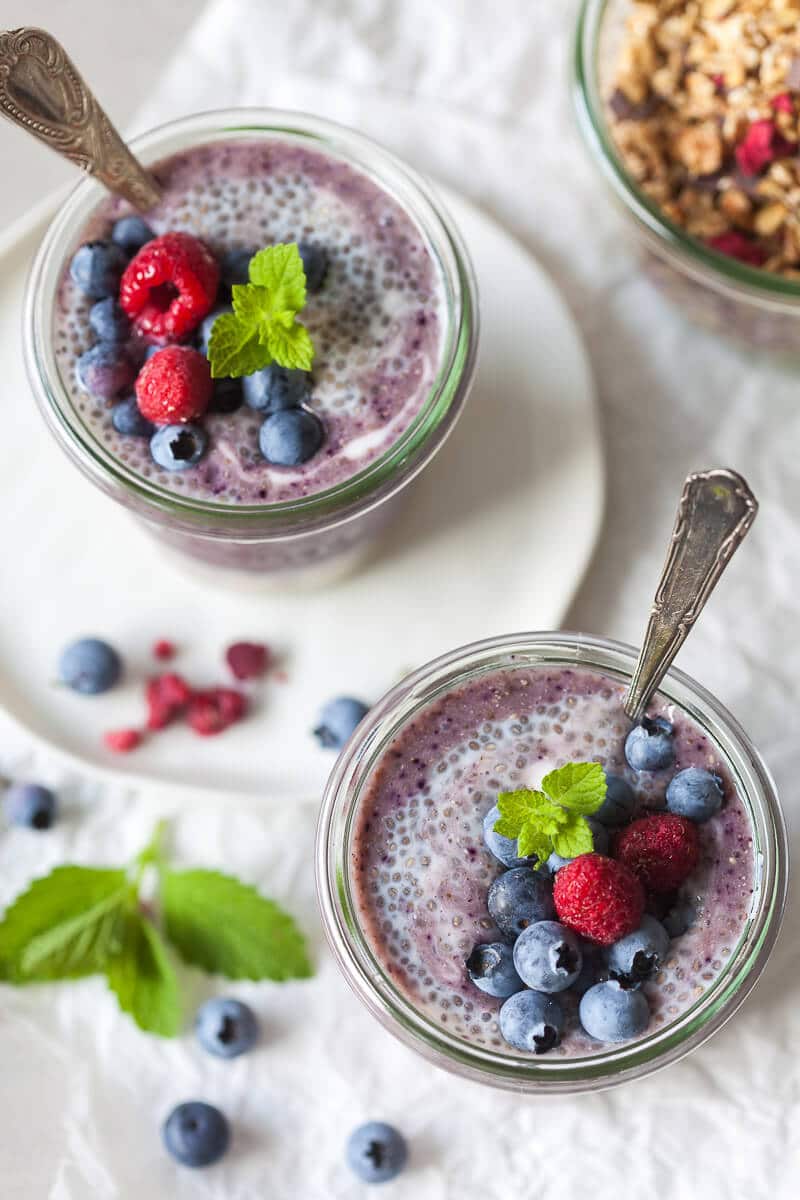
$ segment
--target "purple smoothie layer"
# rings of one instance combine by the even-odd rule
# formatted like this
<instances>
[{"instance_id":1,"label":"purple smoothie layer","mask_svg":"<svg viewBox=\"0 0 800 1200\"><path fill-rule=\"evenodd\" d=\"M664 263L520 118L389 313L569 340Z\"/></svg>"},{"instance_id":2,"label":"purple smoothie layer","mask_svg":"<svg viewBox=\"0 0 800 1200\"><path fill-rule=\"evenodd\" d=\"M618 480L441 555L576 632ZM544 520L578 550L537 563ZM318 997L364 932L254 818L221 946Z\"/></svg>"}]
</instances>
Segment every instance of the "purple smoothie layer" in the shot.
<instances>
[{"instance_id":1,"label":"purple smoothie layer","mask_svg":"<svg viewBox=\"0 0 800 1200\"><path fill-rule=\"evenodd\" d=\"M197 467L181 473L164 471L151 460L147 440L121 436L112 428L109 403L91 398L76 385L75 359L95 341L87 321L91 304L65 273L60 287L53 331L58 366L79 415L95 438L125 467L173 493L220 504L260 504L297 499L342 483L391 449L425 405L441 364L445 302L441 275L425 236L404 209L368 175L321 151L276 138L253 141L230 141L198 146L156 164L154 170L165 192L161 204L146 217L156 234L178 229L201 237L218 257L234 247L255 250L277 242L306 241L324 246L331 259L323 289L309 297L301 318L311 332L316 351L310 406L324 422L326 440L317 455L297 468L282 468L266 464L258 449L258 432L264 417L244 406L232 415L211 415L204 419L211 448ZM78 242L108 237L112 221L130 210L122 200L110 198L98 207Z\"/></svg>"},{"instance_id":2,"label":"purple smoothie layer","mask_svg":"<svg viewBox=\"0 0 800 1200\"><path fill-rule=\"evenodd\" d=\"M641 809L663 808L666 785L676 770L697 765L716 772L723 780L725 799L720 813L699 828L703 857L681 893L696 907L697 921L687 933L671 942L669 956L656 977L644 985L651 1011L650 1032L678 1018L708 988L733 953L746 924L754 893L753 836L751 821L716 747L686 714L658 698L650 711L674 723L676 762L667 772L636 774L624 763L623 742L630 725L621 707L625 690L619 682L594 672L573 669L521 668L492 674L465 685L428 706L396 736L368 782L356 821L352 847L352 879L361 925L377 959L396 985L428 1019L469 1042L511 1054L498 1031L497 1015L501 1002L485 995L470 982L463 964L475 944L501 938L488 913L485 899L490 882L504 869L483 846L482 821L501 791L538 785L546 772L569 761L599 761L608 772L624 776L637 791ZM605 1048L582 1031L577 1019L577 996L560 993L568 1022L561 1044L548 1057L596 1054Z\"/></svg>"}]
</instances>

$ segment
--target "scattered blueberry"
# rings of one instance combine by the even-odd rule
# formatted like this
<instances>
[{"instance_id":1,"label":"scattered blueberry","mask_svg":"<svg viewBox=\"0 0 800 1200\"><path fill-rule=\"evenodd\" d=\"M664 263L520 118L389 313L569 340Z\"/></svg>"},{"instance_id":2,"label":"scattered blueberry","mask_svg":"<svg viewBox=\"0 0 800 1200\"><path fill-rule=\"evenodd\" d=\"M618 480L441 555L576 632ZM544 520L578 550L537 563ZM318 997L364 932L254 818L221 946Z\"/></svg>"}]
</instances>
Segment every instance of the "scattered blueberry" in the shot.
<instances>
[{"instance_id":1,"label":"scattered blueberry","mask_svg":"<svg viewBox=\"0 0 800 1200\"><path fill-rule=\"evenodd\" d=\"M618 828L630 821L636 806L636 796L631 786L623 777L612 774L606 774L607 790L606 797L601 807L593 815L597 821L609 828Z\"/></svg>"},{"instance_id":2,"label":"scattered blueberry","mask_svg":"<svg viewBox=\"0 0 800 1200\"><path fill-rule=\"evenodd\" d=\"M99 342L77 358L76 371L79 386L94 397L102 399L112 399L131 387L136 377L136 369L124 347L109 342Z\"/></svg>"},{"instance_id":3,"label":"scattered blueberry","mask_svg":"<svg viewBox=\"0 0 800 1200\"><path fill-rule=\"evenodd\" d=\"M199 333L199 346L203 353L208 357L209 343L213 326L220 315L232 313L234 309L229 305L223 305L215 308L205 317L200 326Z\"/></svg>"},{"instance_id":4,"label":"scattered blueberry","mask_svg":"<svg viewBox=\"0 0 800 1200\"><path fill-rule=\"evenodd\" d=\"M555 914L550 877L541 870L536 871L526 866L511 869L499 876L489 888L487 899L489 913L504 936L516 938L530 925L536 922L552 919Z\"/></svg>"},{"instance_id":5,"label":"scattered blueberry","mask_svg":"<svg viewBox=\"0 0 800 1200\"><path fill-rule=\"evenodd\" d=\"M199 1009L196 1019L195 1027L199 1043L209 1052L223 1058L237 1057L252 1048L258 1038L258 1022L251 1008L239 1000L228 998L212 998Z\"/></svg>"},{"instance_id":6,"label":"scattered blueberry","mask_svg":"<svg viewBox=\"0 0 800 1200\"><path fill-rule=\"evenodd\" d=\"M111 296L116 296L122 274L127 264L127 256L121 247L111 242L98 241L84 244L78 250L73 258L69 269L71 277L76 286L93 299L101 299Z\"/></svg>"},{"instance_id":7,"label":"scattered blueberry","mask_svg":"<svg viewBox=\"0 0 800 1200\"><path fill-rule=\"evenodd\" d=\"M579 977L582 965L582 954L579 940L574 933L556 921L544 920L530 925L521 933L514 946L513 963L519 976L527 986L539 992L550 993L560 992L570 987Z\"/></svg>"},{"instance_id":8,"label":"scattered blueberry","mask_svg":"<svg viewBox=\"0 0 800 1200\"><path fill-rule=\"evenodd\" d=\"M505 998L522 989L524 985L514 966L513 952L511 946L503 942L477 944L465 962L468 975L473 984L486 994L499 998Z\"/></svg>"},{"instance_id":9,"label":"scattered blueberry","mask_svg":"<svg viewBox=\"0 0 800 1200\"><path fill-rule=\"evenodd\" d=\"M181 1164L191 1167L207 1166L219 1160L227 1150L230 1139L230 1128L225 1115L212 1105L199 1101L191 1101L179 1105L172 1111L163 1126L163 1139L168 1152Z\"/></svg>"},{"instance_id":10,"label":"scattered blueberry","mask_svg":"<svg viewBox=\"0 0 800 1200\"><path fill-rule=\"evenodd\" d=\"M310 393L310 383L308 374L301 370L292 370L271 363L269 367L244 377L242 384L245 401L249 407L266 414L270 414L287 409L296 408L303 404Z\"/></svg>"},{"instance_id":11,"label":"scattered blueberry","mask_svg":"<svg viewBox=\"0 0 800 1200\"><path fill-rule=\"evenodd\" d=\"M663 925L652 916L645 914L639 928L610 946L606 953L606 961L611 975L630 984L642 982L657 972L669 949L669 936Z\"/></svg>"},{"instance_id":12,"label":"scattered blueberry","mask_svg":"<svg viewBox=\"0 0 800 1200\"><path fill-rule=\"evenodd\" d=\"M494 806L487 814L483 823L483 833L484 841L491 854L508 868L525 865L529 865L535 860L519 857L517 853L517 841L513 838L508 838L494 831L494 825L501 815L498 806Z\"/></svg>"},{"instance_id":13,"label":"scattered blueberry","mask_svg":"<svg viewBox=\"0 0 800 1200\"><path fill-rule=\"evenodd\" d=\"M92 307L89 314L89 324L100 341L114 343L124 342L130 334L130 321L116 299L111 296L96 302Z\"/></svg>"},{"instance_id":14,"label":"scattered blueberry","mask_svg":"<svg viewBox=\"0 0 800 1200\"><path fill-rule=\"evenodd\" d=\"M51 828L57 814L57 800L55 794L49 789L39 784L27 783L17 783L9 786L4 796L4 806L7 819L12 824L40 830Z\"/></svg>"},{"instance_id":15,"label":"scattered blueberry","mask_svg":"<svg viewBox=\"0 0 800 1200\"><path fill-rule=\"evenodd\" d=\"M196 465L201 459L207 448L207 435L201 427L189 423L163 426L153 434L150 443L151 455L156 464L169 471L183 471Z\"/></svg>"},{"instance_id":16,"label":"scattered blueberry","mask_svg":"<svg viewBox=\"0 0 800 1200\"><path fill-rule=\"evenodd\" d=\"M349 1167L362 1181L372 1184L386 1182L396 1177L403 1169L407 1160L408 1152L405 1140L398 1130L386 1123L371 1121L355 1129L348 1139L346 1150L346 1159Z\"/></svg>"},{"instance_id":17,"label":"scattered blueberry","mask_svg":"<svg viewBox=\"0 0 800 1200\"><path fill-rule=\"evenodd\" d=\"M318 451L324 440L323 426L315 415L304 409L288 409L274 413L266 419L260 429L259 442L261 453L269 463L279 466L297 466L307 461Z\"/></svg>"},{"instance_id":18,"label":"scattered blueberry","mask_svg":"<svg viewBox=\"0 0 800 1200\"><path fill-rule=\"evenodd\" d=\"M552 996L526 989L510 997L500 1009L499 1018L500 1031L505 1041L517 1050L538 1054L544 1054L558 1045L564 1024L563 1010L558 1000Z\"/></svg>"},{"instance_id":19,"label":"scattered blueberry","mask_svg":"<svg viewBox=\"0 0 800 1200\"><path fill-rule=\"evenodd\" d=\"M677 773L670 782L666 791L666 803L669 811L699 823L707 821L719 811L723 800L723 789L720 777L702 768L690 767Z\"/></svg>"},{"instance_id":20,"label":"scattered blueberry","mask_svg":"<svg viewBox=\"0 0 800 1200\"><path fill-rule=\"evenodd\" d=\"M313 731L322 748L341 750L369 710L369 706L358 700L351 697L340 697L326 703L321 712L318 726Z\"/></svg>"},{"instance_id":21,"label":"scattered blueberry","mask_svg":"<svg viewBox=\"0 0 800 1200\"><path fill-rule=\"evenodd\" d=\"M233 249L226 252L221 258L221 279L223 284L229 288L235 285L243 285L249 283L249 262L257 251L246 249Z\"/></svg>"},{"instance_id":22,"label":"scattered blueberry","mask_svg":"<svg viewBox=\"0 0 800 1200\"><path fill-rule=\"evenodd\" d=\"M596 853L604 855L609 851L609 836L606 827L600 823L595 815L586 818L593 834L593 848ZM574 861L570 858L564 858L554 852L549 857L546 864L550 872L554 874L569 862Z\"/></svg>"},{"instance_id":23,"label":"scattered blueberry","mask_svg":"<svg viewBox=\"0 0 800 1200\"><path fill-rule=\"evenodd\" d=\"M580 1020L586 1032L600 1042L622 1042L636 1037L646 1029L650 1016L647 1001L641 989L626 989L616 979L595 984L581 998L579 1009Z\"/></svg>"},{"instance_id":24,"label":"scattered blueberry","mask_svg":"<svg viewBox=\"0 0 800 1200\"><path fill-rule=\"evenodd\" d=\"M689 901L678 900L669 910L663 918L662 924L670 938L676 938L682 936L694 923L697 917L696 909Z\"/></svg>"},{"instance_id":25,"label":"scattered blueberry","mask_svg":"<svg viewBox=\"0 0 800 1200\"><path fill-rule=\"evenodd\" d=\"M624 747L626 760L632 769L638 771L655 771L662 770L670 766L674 760L673 725L663 717L650 718L644 717L640 724L633 727L627 736Z\"/></svg>"},{"instance_id":26,"label":"scattered blueberry","mask_svg":"<svg viewBox=\"0 0 800 1200\"><path fill-rule=\"evenodd\" d=\"M96 638L83 638L68 645L62 653L59 662L59 679L73 690L82 694L92 695L103 693L111 689L119 680L122 670L122 664L119 654L109 643Z\"/></svg>"},{"instance_id":27,"label":"scattered blueberry","mask_svg":"<svg viewBox=\"0 0 800 1200\"><path fill-rule=\"evenodd\" d=\"M213 391L208 412L215 413L229 414L239 409L244 401L241 378L220 378L213 381Z\"/></svg>"},{"instance_id":28,"label":"scattered blueberry","mask_svg":"<svg viewBox=\"0 0 800 1200\"><path fill-rule=\"evenodd\" d=\"M116 403L111 410L111 421L114 428L122 436L151 437L155 431L155 426L143 416L138 406L135 396L131 396Z\"/></svg>"},{"instance_id":29,"label":"scattered blueberry","mask_svg":"<svg viewBox=\"0 0 800 1200\"><path fill-rule=\"evenodd\" d=\"M143 245L154 239L155 234L142 218L136 215L130 215L117 220L112 227L111 236L113 242L122 248L129 257L133 257Z\"/></svg>"},{"instance_id":30,"label":"scattered blueberry","mask_svg":"<svg viewBox=\"0 0 800 1200\"><path fill-rule=\"evenodd\" d=\"M312 293L318 291L323 285L329 266L329 259L327 251L324 247L317 244L306 242L299 242L298 249L305 272L307 290Z\"/></svg>"}]
</instances>

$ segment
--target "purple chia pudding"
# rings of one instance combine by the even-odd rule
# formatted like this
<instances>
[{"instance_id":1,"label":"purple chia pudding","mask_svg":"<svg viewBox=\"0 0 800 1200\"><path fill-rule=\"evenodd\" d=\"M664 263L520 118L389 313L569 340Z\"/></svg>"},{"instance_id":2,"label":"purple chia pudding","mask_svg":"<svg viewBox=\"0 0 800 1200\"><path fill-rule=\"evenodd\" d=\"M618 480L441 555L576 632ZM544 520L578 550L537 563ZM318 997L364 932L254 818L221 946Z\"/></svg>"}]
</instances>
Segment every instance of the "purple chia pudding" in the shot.
<instances>
[{"instance_id":1,"label":"purple chia pudding","mask_svg":"<svg viewBox=\"0 0 800 1200\"><path fill-rule=\"evenodd\" d=\"M350 479L387 452L412 424L427 400L441 367L445 303L441 273L428 240L409 213L366 172L328 152L278 136L200 144L158 162L152 168L163 189L163 201L146 215L153 232L185 231L202 238L218 258L234 249L253 251L278 242L310 242L327 250L329 264L323 288L309 295L302 317L312 336L316 351L309 406L321 420L326 434L320 451L296 468L270 465L259 452L259 428L264 416L244 405L232 414L209 414L204 421L210 448L196 467L180 472L163 470L151 460L148 439L120 436L111 424L111 402L92 398L76 382L75 361L96 340L87 321L92 303L63 272L54 311L53 334L57 365L76 412L92 437L122 465L153 484L185 498L229 505L266 505L311 496ZM108 237L113 221L130 211L124 201L112 197L100 204L80 234L79 243Z\"/></svg>"},{"instance_id":2,"label":"purple chia pudding","mask_svg":"<svg viewBox=\"0 0 800 1200\"><path fill-rule=\"evenodd\" d=\"M701 860L676 899L688 903L697 915L687 932L673 940L656 976L643 984L651 1014L648 1035L678 1019L711 985L737 947L750 914L754 888L753 825L726 763L715 744L681 709L657 696L649 712L666 717L674 726L675 764L666 771L636 773L627 766L622 749L630 723L623 710L624 685L596 670L540 667L500 670L466 683L430 703L394 737L367 782L355 820L351 854L352 884L359 922L375 956L392 982L427 1019L462 1040L501 1053L513 1053L500 1036L497 1017L502 1002L479 991L469 980L464 963L475 945L502 939L487 910L487 888L504 869L484 847L482 823L501 791L538 786L547 772L569 761L595 761L632 784L637 796L637 814L664 808L666 785L676 772L690 766L708 769L721 778L725 797L720 812L699 827ZM609 1049L583 1032L578 1020L579 996L568 991L558 994L567 1018L561 1042L547 1057L584 1057Z\"/></svg>"}]
</instances>

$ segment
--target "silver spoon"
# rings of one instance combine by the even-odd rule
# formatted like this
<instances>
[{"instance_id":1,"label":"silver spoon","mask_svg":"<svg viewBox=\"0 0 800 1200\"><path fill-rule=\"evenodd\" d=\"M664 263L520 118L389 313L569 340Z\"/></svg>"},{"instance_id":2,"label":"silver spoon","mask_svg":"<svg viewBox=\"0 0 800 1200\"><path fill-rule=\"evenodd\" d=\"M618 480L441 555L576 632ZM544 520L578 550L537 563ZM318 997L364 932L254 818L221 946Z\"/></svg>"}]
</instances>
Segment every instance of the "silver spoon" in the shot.
<instances>
[{"instance_id":1,"label":"silver spoon","mask_svg":"<svg viewBox=\"0 0 800 1200\"><path fill-rule=\"evenodd\" d=\"M86 171L96 176L111 191L124 197L138 210L145 212L159 202L160 190L154 179L130 151L58 41L45 31L37 28L24 28L0 33L0 112L13 122Z\"/></svg>"},{"instance_id":2,"label":"silver spoon","mask_svg":"<svg viewBox=\"0 0 800 1200\"><path fill-rule=\"evenodd\" d=\"M733 555L750 529L758 510L758 504L745 480L731 469L717 468L690 475L685 482L665 565L657 590L639 657L623 707L633 722L641 720L652 697Z\"/></svg>"}]
</instances>

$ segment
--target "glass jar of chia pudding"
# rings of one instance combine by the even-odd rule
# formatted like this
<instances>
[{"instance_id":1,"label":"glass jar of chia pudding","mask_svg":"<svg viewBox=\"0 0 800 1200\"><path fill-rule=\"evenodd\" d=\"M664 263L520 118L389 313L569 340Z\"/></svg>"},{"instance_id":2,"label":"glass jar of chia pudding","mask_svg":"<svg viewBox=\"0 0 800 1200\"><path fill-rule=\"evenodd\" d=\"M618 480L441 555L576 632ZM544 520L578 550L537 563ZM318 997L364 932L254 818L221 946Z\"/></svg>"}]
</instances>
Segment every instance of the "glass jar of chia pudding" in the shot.
<instances>
[{"instance_id":1,"label":"glass jar of chia pudding","mask_svg":"<svg viewBox=\"0 0 800 1200\"><path fill-rule=\"evenodd\" d=\"M631 771L622 751L630 724L621 707L637 654L626 645L581 635L544 633L501 637L459 649L421 668L394 689L368 714L341 755L329 780L319 822L316 857L318 891L327 938L350 985L369 1009L391 1032L440 1067L484 1083L528 1093L575 1092L603 1088L642 1076L675 1061L702 1043L733 1014L758 980L778 934L786 893L788 849L782 816L769 772L741 727L711 695L680 671L670 670L648 711L671 722L675 762L669 771ZM650 1013L645 1031L625 1042L597 1042L580 1024L580 999L589 983L558 994L563 1023L559 1040L545 1044L546 1053L516 1051L502 1037L498 1014L502 1003L475 986L469 972L474 946L498 943L499 935L487 908L487 890L509 864L498 862L484 841L484 823L500 792L539 785L541 775L569 761L593 760L628 783L636 795L637 812L661 812L671 772L697 766L715 773L725 797L717 814L699 826L699 859L679 895L671 897L672 919L660 914L672 938L656 973L640 986ZM583 956L601 980L599 948L583 944ZM682 926L674 926L675 912L683 912Z\"/></svg>"},{"instance_id":2,"label":"glass jar of chia pudding","mask_svg":"<svg viewBox=\"0 0 800 1200\"><path fill-rule=\"evenodd\" d=\"M451 221L424 181L375 143L346 128L315 117L273 110L237 109L197 115L162 126L132 141L132 149L157 177L164 198L145 218L154 235L181 230L201 238L220 262L227 252L253 252L276 242L306 242L323 249L328 264L323 284L311 292L301 316L316 345L308 406L325 430L322 448L299 466L273 465L259 451L259 426L265 415L240 402L235 412L210 409L204 420L207 451L191 469L165 470L153 459L148 438L122 435L111 420L114 401L89 395L76 378L76 361L96 340L88 321L92 300L77 288L68 268L79 245L108 237L115 221L132 210L88 177L76 187L51 224L31 270L24 313L24 344L29 377L48 426L71 459L99 489L130 510L163 544L200 563L229 569L218 578L316 582L337 576L359 562L396 512L406 488L438 451L461 413L474 373L478 332L475 284L469 258Z\"/></svg>"},{"instance_id":3,"label":"glass jar of chia pudding","mask_svg":"<svg viewBox=\"0 0 800 1200\"><path fill-rule=\"evenodd\" d=\"M652 107L659 94L653 91L639 103L632 102L618 89L620 58L627 38L626 25L637 6L633 0L582 0L574 49L574 98L581 135L641 251L644 270L654 283L692 319L706 327L761 349L790 354L800 348L800 262L793 257L790 270L781 270L777 253L774 270L757 265L771 253L758 245L752 224L769 231L763 243L776 246L782 230L767 226L796 205L796 183L779 163L774 164L776 180L785 176L783 190L767 169L746 175L730 156L720 166L715 159L698 157L697 174L680 175L687 189L678 198L670 195L670 179L665 179L665 202L659 202L653 180L640 184L630 166L632 160L646 177L649 148L637 133L653 115ZM787 66L770 86L760 84L758 97L739 88L741 114L732 115L740 129L745 113L762 128L769 124L762 114L776 115L768 100L790 96L794 108L800 80L800 56L786 52ZM699 140L708 125L726 120L709 106L707 123L699 119L706 109L684 107L684 97L674 105L676 113L687 111L696 131L695 150L710 149ZM703 83L725 94L726 84L709 59L697 65L698 106ZM617 132L623 120L630 152L627 164ZM726 191L724 209L735 214L731 225L714 205ZM694 225L685 210L685 196L693 196L697 209ZM796 156L796 144L784 142L785 152ZM640 50L631 45L626 62L635 59ZM758 207L770 199L770 210L759 216ZM666 16L677 21L682 13L672 9ZM696 5L698 24L708 24ZM643 65L643 79L656 70ZM721 18L736 16L721 6ZM663 146L664 131L655 131ZM751 49L740 38L745 55Z\"/></svg>"}]
</instances>

